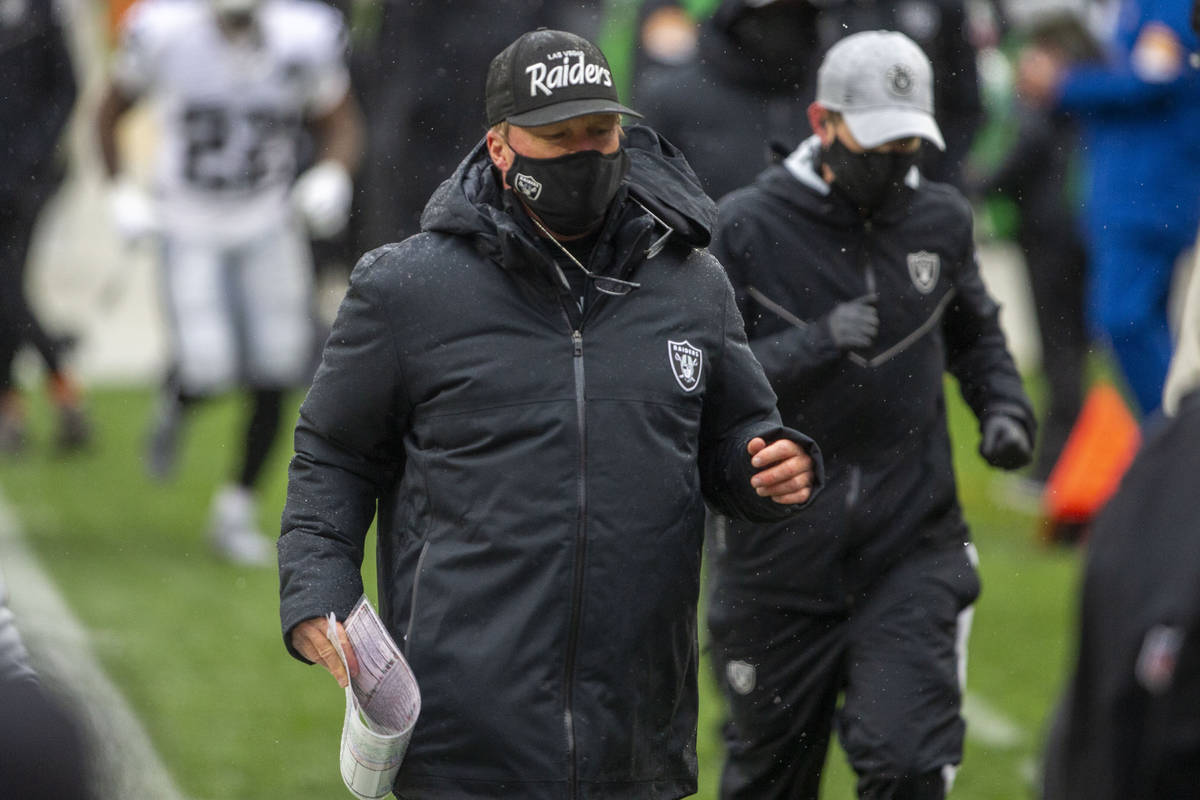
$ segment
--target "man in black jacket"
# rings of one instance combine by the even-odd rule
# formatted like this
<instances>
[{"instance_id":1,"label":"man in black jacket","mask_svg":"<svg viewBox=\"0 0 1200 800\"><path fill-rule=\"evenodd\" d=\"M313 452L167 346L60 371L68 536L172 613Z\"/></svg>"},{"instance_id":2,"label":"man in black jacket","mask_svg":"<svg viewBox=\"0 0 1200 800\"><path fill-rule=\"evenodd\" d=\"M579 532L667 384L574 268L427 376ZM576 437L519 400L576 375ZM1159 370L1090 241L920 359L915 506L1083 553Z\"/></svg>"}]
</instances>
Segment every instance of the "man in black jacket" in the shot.
<instances>
[{"instance_id":1,"label":"man in black jacket","mask_svg":"<svg viewBox=\"0 0 1200 800\"><path fill-rule=\"evenodd\" d=\"M280 546L282 632L292 655L327 666L343 686L347 679L324 632L327 612L343 620L363 591L360 574L366 530L377 513L379 602L382 619L403 648L422 688L422 712L394 787L400 798L679 798L696 791L696 610L705 501L726 513L761 521L789 518L821 482L820 458L810 439L781 425L773 392L749 348L731 287L719 263L705 251L716 213L681 154L647 128L620 129L621 106L604 55L586 39L561 31L541 30L522 35L492 61L486 85L488 133L426 205L421 234L371 252L358 263L298 423Z\"/></svg>"},{"instance_id":2,"label":"man in black jacket","mask_svg":"<svg viewBox=\"0 0 1200 800\"><path fill-rule=\"evenodd\" d=\"M935 95L938 121L947 138L945 151L922 154L922 168L939 179L958 184L962 164L983 116L973 45L968 41L966 12L962 0L906 0L900 3L862 0L721 0L711 17L701 24L697 57L689 63L646 70L635 78L634 101L661 133L688 156L709 195L719 197L750 182L767 164L779 159L774 148L787 149L807 133L806 110L814 95L816 72L823 54L842 37L856 32L885 28L903 31L919 43L936 66Z\"/></svg>"},{"instance_id":3,"label":"man in black jacket","mask_svg":"<svg viewBox=\"0 0 1200 800\"><path fill-rule=\"evenodd\" d=\"M948 369L981 423L981 453L988 462L1011 470L1028 462L1034 428L1033 415L998 322L998 307L984 287L975 263L970 207L955 189L926 181L915 166L922 140L941 147L943 138L932 114L931 67L917 45L901 33L874 31L849 36L830 50L819 71L817 98L808 111L814 135L750 186L723 198L714 251L728 270L744 313L751 347L779 396L782 419L813 432L826 450L829 487L803 516L767 524L731 523L719 553L708 623L731 711L722 798L815 798L834 720L865 798L942 798L962 752L960 656L971 606L979 590L974 554L956 495L942 379Z\"/></svg>"}]
</instances>

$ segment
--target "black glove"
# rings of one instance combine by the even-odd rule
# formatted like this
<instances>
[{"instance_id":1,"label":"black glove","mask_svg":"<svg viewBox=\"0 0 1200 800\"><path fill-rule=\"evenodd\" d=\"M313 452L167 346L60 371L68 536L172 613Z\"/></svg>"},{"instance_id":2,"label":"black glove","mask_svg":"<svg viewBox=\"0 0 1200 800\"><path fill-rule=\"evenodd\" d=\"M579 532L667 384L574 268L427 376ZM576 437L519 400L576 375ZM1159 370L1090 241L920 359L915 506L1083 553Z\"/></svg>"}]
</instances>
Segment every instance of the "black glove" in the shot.
<instances>
[{"instance_id":1,"label":"black glove","mask_svg":"<svg viewBox=\"0 0 1200 800\"><path fill-rule=\"evenodd\" d=\"M1006 414L994 414L985 418L982 424L982 434L979 449L980 454L990 465L1008 470L1016 469L1024 466L1030 462L1032 454L1032 446L1029 436L1019 422Z\"/></svg>"},{"instance_id":2,"label":"black glove","mask_svg":"<svg viewBox=\"0 0 1200 800\"><path fill-rule=\"evenodd\" d=\"M830 334L834 344L839 350L846 351L866 347L872 344L878 332L879 322L878 313L874 305L878 295L870 294L837 305L826 318Z\"/></svg>"}]
</instances>

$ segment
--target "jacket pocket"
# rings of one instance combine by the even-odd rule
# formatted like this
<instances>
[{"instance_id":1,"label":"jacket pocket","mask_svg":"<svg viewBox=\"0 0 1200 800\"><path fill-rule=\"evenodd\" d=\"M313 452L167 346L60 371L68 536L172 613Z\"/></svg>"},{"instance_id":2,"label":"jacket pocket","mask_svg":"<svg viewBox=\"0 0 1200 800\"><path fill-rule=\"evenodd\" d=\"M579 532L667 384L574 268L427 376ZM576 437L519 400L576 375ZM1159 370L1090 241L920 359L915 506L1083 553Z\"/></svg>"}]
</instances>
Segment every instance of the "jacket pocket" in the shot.
<instances>
[{"instance_id":1,"label":"jacket pocket","mask_svg":"<svg viewBox=\"0 0 1200 800\"><path fill-rule=\"evenodd\" d=\"M410 655L410 648L414 635L415 622L417 617L420 587L423 567L431 544L430 540L426 539L418 557L414 573L410 601L410 607L408 623L405 630L404 653L407 660Z\"/></svg>"}]
</instances>

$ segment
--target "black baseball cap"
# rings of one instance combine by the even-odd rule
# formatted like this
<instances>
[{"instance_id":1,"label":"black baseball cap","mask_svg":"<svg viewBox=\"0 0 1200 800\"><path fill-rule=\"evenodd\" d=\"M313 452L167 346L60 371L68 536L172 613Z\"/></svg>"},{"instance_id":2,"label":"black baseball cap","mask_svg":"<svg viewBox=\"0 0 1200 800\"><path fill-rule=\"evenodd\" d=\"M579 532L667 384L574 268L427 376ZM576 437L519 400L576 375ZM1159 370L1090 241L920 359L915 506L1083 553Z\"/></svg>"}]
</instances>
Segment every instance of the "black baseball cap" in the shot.
<instances>
[{"instance_id":1,"label":"black baseball cap","mask_svg":"<svg viewBox=\"0 0 1200 800\"><path fill-rule=\"evenodd\" d=\"M493 59L488 70L485 92L487 125L492 126L504 120L522 127L545 125L592 113L616 113L639 117L643 116L619 102L616 84L607 60L598 47L582 37L568 32L543 28L523 34Z\"/></svg>"}]
</instances>

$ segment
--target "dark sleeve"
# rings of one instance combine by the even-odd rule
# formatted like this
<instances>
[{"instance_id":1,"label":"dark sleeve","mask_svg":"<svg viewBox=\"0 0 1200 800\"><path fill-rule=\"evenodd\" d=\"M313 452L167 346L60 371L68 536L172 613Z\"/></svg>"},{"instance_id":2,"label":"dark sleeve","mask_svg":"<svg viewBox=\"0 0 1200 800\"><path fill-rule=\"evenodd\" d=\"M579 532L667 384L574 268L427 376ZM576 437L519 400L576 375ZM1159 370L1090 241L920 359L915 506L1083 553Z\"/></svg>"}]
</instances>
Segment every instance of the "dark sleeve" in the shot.
<instances>
[{"instance_id":1,"label":"dark sleeve","mask_svg":"<svg viewBox=\"0 0 1200 800\"><path fill-rule=\"evenodd\" d=\"M968 223L961 260L956 266L955 286L956 294L947 311L942 323L947 349L948 369L957 379L963 397L980 422L991 413L1004 413L1022 424L1032 442L1036 427L1032 409L999 322L999 306L988 292L981 278ZM964 213L969 214L964 202Z\"/></svg>"},{"instance_id":2,"label":"dark sleeve","mask_svg":"<svg viewBox=\"0 0 1200 800\"><path fill-rule=\"evenodd\" d=\"M808 503L824 483L824 470L819 448L809 437L783 425L776 407L776 397L749 346L731 288L727 283L724 307L724 342L707 389L701 423L700 463L702 488L707 501L720 513L753 521L766 522L785 518L802 506L782 505L757 495L749 480L757 470L751 465L747 447L752 438L762 437L768 444L779 439L789 439L798 443L814 460L818 482Z\"/></svg>"},{"instance_id":3,"label":"dark sleeve","mask_svg":"<svg viewBox=\"0 0 1200 800\"><path fill-rule=\"evenodd\" d=\"M379 269L374 269L383 249L365 255L356 268L323 353L322 362L300 412L278 547L280 575L280 614L285 643L290 653L301 658L291 647L290 632L301 621L333 612L342 620L363 592L361 576L364 542L380 496L402 469L402 436L409 412L388 315L376 286Z\"/></svg>"},{"instance_id":4,"label":"dark sleeve","mask_svg":"<svg viewBox=\"0 0 1200 800\"><path fill-rule=\"evenodd\" d=\"M689 139L685 132L696 124L694 119L689 119L687 102L681 102L680 93L681 87L686 84L689 73L685 66L652 64L632 79L630 104L645 117L646 123L663 137L676 146L680 146Z\"/></svg>"},{"instance_id":5,"label":"dark sleeve","mask_svg":"<svg viewBox=\"0 0 1200 800\"><path fill-rule=\"evenodd\" d=\"M1055 146L1053 125L1048 115L1029 109L1021 109L1018 113L1018 127L1015 140L993 172L982 179L974 191L982 195L998 192L1018 200L1023 188L1031 183L1031 175L1048 169L1047 151Z\"/></svg>"},{"instance_id":6,"label":"dark sleeve","mask_svg":"<svg viewBox=\"0 0 1200 800\"><path fill-rule=\"evenodd\" d=\"M724 267L734 289L737 306L746 322L745 328L753 354L761 365L774 391L779 394L803 391L821 376L822 371L839 360L843 355L833 342L827 319L785 321L785 328L776 324L762 327L771 332L760 334L757 320L780 316L779 310L770 308L770 303L778 303L780 298L770 298L760 286L755 286L754 270L749 266L756 262L753 250L756 234L748 228L746 218L738 216L734 207L723 202L720 207L720 225L711 249Z\"/></svg>"},{"instance_id":7,"label":"dark sleeve","mask_svg":"<svg viewBox=\"0 0 1200 800\"><path fill-rule=\"evenodd\" d=\"M947 148L938 160L938 179L957 184L962 163L968 156L976 135L984 120L984 113L977 66L977 52L969 39L967 13L963 3L944 4L940 47L941 57L937 60L935 75L935 104L936 114Z\"/></svg>"}]
</instances>

